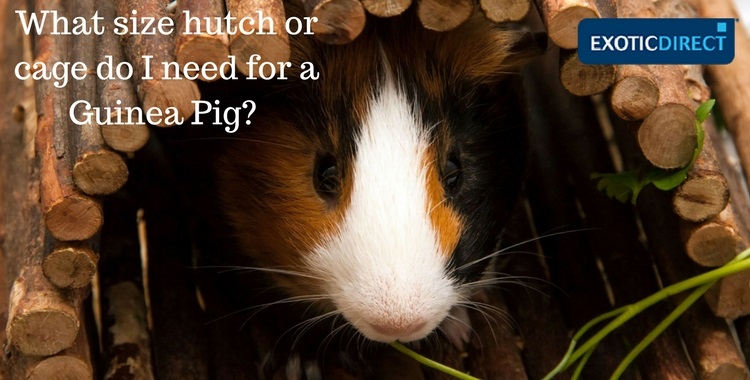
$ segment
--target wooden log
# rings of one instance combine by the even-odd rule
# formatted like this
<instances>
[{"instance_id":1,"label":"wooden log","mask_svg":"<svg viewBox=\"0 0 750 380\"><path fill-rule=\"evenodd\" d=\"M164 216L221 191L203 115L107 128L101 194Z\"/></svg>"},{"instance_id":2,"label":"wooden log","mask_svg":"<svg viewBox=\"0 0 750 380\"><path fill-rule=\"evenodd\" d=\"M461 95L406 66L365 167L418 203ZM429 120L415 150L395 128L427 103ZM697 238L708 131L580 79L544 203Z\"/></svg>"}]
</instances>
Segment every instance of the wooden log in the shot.
<instances>
[{"instance_id":1,"label":"wooden log","mask_svg":"<svg viewBox=\"0 0 750 380\"><path fill-rule=\"evenodd\" d=\"M615 83L612 88L610 99L612 108L616 115L624 120L631 121L641 120L647 117L657 106L660 92L655 78L648 67L644 65L621 65L617 67Z\"/></svg>"},{"instance_id":2,"label":"wooden log","mask_svg":"<svg viewBox=\"0 0 750 380\"><path fill-rule=\"evenodd\" d=\"M8 320L7 310L10 290L20 268L21 263L25 258L30 239L31 224L35 222L37 230L43 228L41 214L37 211L35 221L30 220L26 211L30 204L34 204L38 209L38 180L36 189L29 185L30 173L34 162L33 139L37 116L35 111L33 86L31 81L8 80L0 93L0 103L5 105L0 111L0 181L0 269L0 310L0 341L7 342L6 328ZM25 2L12 8L6 0L0 8L0 28L3 38L0 42L0 49L3 53L3 58L0 62L0 78L13 78L15 64L22 61L31 62L33 53L31 45L31 36L23 34L22 29L17 27L18 15L13 11L27 9ZM11 366L5 354L0 361L0 378L11 379Z\"/></svg>"},{"instance_id":3,"label":"wooden log","mask_svg":"<svg viewBox=\"0 0 750 380\"><path fill-rule=\"evenodd\" d=\"M42 208L46 227L55 238L62 240L85 240L94 235L99 229L102 223L102 215L99 202L79 192L74 185L72 175L72 154L67 133L68 117L66 90L55 87L50 81L41 81L36 84L36 106L39 117L36 135L36 152L41 162L41 194ZM44 62L49 66L56 62L66 60L68 48L66 36L51 36L52 20L48 17L42 33L36 40L36 60ZM58 1L50 1L49 5L41 2L36 6L46 9L62 9Z\"/></svg>"},{"instance_id":4,"label":"wooden log","mask_svg":"<svg viewBox=\"0 0 750 380\"><path fill-rule=\"evenodd\" d=\"M81 328L73 346L56 355L48 357L22 357L18 366L24 369L23 373L15 373L14 378L28 380L67 379L86 380L94 380L93 369L87 334L85 328Z\"/></svg>"},{"instance_id":5,"label":"wooden log","mask_svg":"<svg viewBox=\"0 0 750 380\"><path fill-rule=\"evenodd\" d=\"M362 0L362 4L367 11L372 14L381 17L390 17L398 15L404 12L412 4L411 0Z\"/></svg>"},{"instance_id":6,"label":"wooden log","mask_svg":"<svg viewBox=\"0 0 750 380\"><path fill-rule=\"evenodd\" d=\"M417 14L423 26L428 29L438 31L447 31L455 28L467 20L473 12L474 8L474 3L470 0L418 0Z\"/></svg>"},{"instance_id":7,"label":"wooden log","mask_svg":"<svg viewBox=\"0 0 750 380\"><path fill-rule=\"evenodd\" d=\"M741 251L740 247L744 245L738 231L734 218L733 212L731 207L726 207L721 213L714 217L703 223L684 223L682 230L682 234L688 256L694 261L702 266L711 267L720 266L727 263Z\"/></svg>"},{"instance_id":8,"label":"wooden log","mask_svg":"<svg viewBox=\"0 0 750 380\"><path fill-rule=\"evenodd\" d=\"M535 0L535 2L543 21L550 39L558 46L563 49L573 49L577 48L578 38L577 28L580 21L586 18L599 18L600 14L597 8L594 0Z\"/></svg>"},{"instance_id":9,"label":"wooden log","mask_svg":"<svg viewBox=\"0 0 750 380\"><path fill-rule=\"evenodd\" d=\"M8 341L20 352L26 355L53 355L72 346L80 329L80 317L79 313L82 297L80 293L68 293L62 292L49 282L43 274L40 266L33 262L23 267L11 290L10 301L9 320L7 328ZM40 253L31 253L38 256Z\"/></svg>"},{"instance_id":10,"label":"wooden log","mask_svg":"<svg viewBox=\"0 0 750 380\"><path fill-rule=\"evenodd\" d=\"M697 145L694 108L692 101L687 96L687 91L683 73L679 66L655 65L650 67L656 77L660 90L658 106L643 121L637 132L638 142L645 157L655 166L666 169L680 168L686 166L692 158L693 153Z\"/></svg>"},{"instance_id":11,"label":"wooden log","mask_svg":"<svg viewBox=\"0 0 750 380\"><path fill-rule=\"evenodd\" d=\"M522 20L529 12L531 5L530 0L480 0L479 3L480 7L484 13L486 18L494 22L498 23L516 21Z\"/></svg>"},{"instance_id":12,"label":"wooden log","mask_svg":"<svg viewBox=\"0 0 750 380\"><path fill-rule=\"evenodd\" d=\"M658 81L648 65L619 65L617 69L616 78L611 95L611 104L614 111L620 118L630 121L642 120L646 117L656 108L659 97ZM632 0L619 3L617 9L617 18L656 18L654 2L650 0Z\"/></svg>"},{"instance_id":13,"label":"wooden log","mask_svg":"<svg viewBox=\"0 0 750 380\"><path fill-rule=\"evenodd\" d=\"M303 3L307 15L311 17L317 17L318 21L313 24L311 28L316 38L324 42L334 44L341 44L350 42L360 34L364 28L366 20L364 8L361 2L356 0L304 0Z\"/></svg>"},{"instance_id":14,"label":"wooden log","mask_svg":"<svg viewBox=\"0 0 750 380\"><path fill-rule=\"evenodd\" d=\"M710 90L704 79L703 72L703 66L699 65L680 65L685 74L685 78L689 96L698 106L710 98ZM653 3L655 9L656 17L665 18L693 18L700 17L694 7L689 4L687 0L659 0Z\"/></svg>"},{"instance_id":15,"label":"wooden log","mask_svg":"<svg viewBox=\"0 0 750 380\"><path fill-rule=\"evenodd\" d=\"M677 321L686 348L695 366L698 378L703 379L746 379L749 374L727 325L724 321L711 315L703 300L699 300ZM674 237L678 230L679 219L670 211L667 201L669 195L652 188L645 189L639 198L637 206L647 238L661 277L666 284L676 283L697 274L697 267L688 261L680 244ZM677 295L673 302L674 306L682 301L686 295Z\"/></svg>"},{"instance_id":16,"label":"wooden log","mask_svg":"<svg viewBox=\"0 0 750 380\"><path fill-rule=\"evenodd\" d=\"M98 255L89 245L89 243L81 242L64 242L58 244L51 252L44 257L42 264L42 269L44 274L51 283L60 288L80 288L89 285L97 269Z\"/></svg>"},{"instance_id":17,"label":"wooden log","mask_svg":"<svg viewBox=\"0 0 750 380\"><path fill-rule=\"evenodd\" d=\"M729 328L725 321L713 315L704 300L699 300L683 315L679 325L683 332L682 336L686 343L686 347L695 364L699 379L745 380L750 379L750 373L745 362L740 353Z\"/></svg>"},{"instance_id":18,"label":"wooden log","mask_svg":"<svg viewBox=\"0 0 750 380\"><path fill-rule=\"evenodd\" d=\"M283 0L255 0L251 1L235 0L226 0L226 10L239 19L244 18L252 19L257 32L253 34L244 34L239 33L229 36L229 48L232 55L236 56L238 69L245 75L249 75L249 66L248 62L252 54L260 54L260 62L269 62L274 63L288 61L290 57L289 39L284 25L285 21L285 12ZM264 19L258 19L258 10L263 10Z\"/></svg>"},{"instance_id":19,"label":"wooden log","mask_svg":"<svg viewBox=\"0 0 750 380\"><path fill-rule=\"evenodd\" d=\"M193 71L209 63L209 67L215 67L218 71L223 67L229 67L225 63L229 61L229 37L219 26L223 23L221 21L226 14L224 1L218 0L185 0L177 3L176 18L175 58L184 72L188 69ZM205 81L214 81L220 79L220 75L216 74L211 77L202 76L202 71L198 70L198 79ZM186 10L191 18L200 20L200 29L195 22L190 23L187 17Z\"/></svg>"},{"instance_id":20,"label":"wooden log","mask_svg":"<svg viewBox=\"0 0 750 380\"><path fill-rule=\"evenodd\" d=\"M101 128L97 123L93 112L88 111L81 107L74 107L73 116L79 120L88 120L82 125L70 125L69 132L70 145L75 158L72 174L75 183L85 194L96 195L111 194L123 185L127 179L127 167L122 157L106 148L101 132ZM78 61L83 62L88 68L95 68L97 63L96 44L96 34L80 34L72 37L72 53ZM71 103L81 100L91 104L97 104L97 77L93 71L80 80L76 80L72 85L73 89ZM91 20L95 11L94 0L71 2L69 14Z\"/></svg>"},{"instance_id":21,"label":"wooden log","mask_svg":"<svg viewBox=\"0 0 750 380\"><path fill-rule=\"evenodd\" d=\"M686 180L675 190L672 202L675 212L686 221L695 222L704 221L717 215L726 208L730 197L729 185L720 168L717 160L713 142L710 136L705 136L703 148L693 166L688 173Z\"/></svg>"},{"instance_id":22,"label":"wooden log","mask_svg":"<svg viewBox=\"0 0 750 380\"><path fill-rule=\"evenodd\" d=\"M149 138L149 130L146 124L136 120L128 120L128 114L123 109L131 109L138 106L138 100L131 80L120 80L115 76L111 79L97 79L97 91L100 107L114 110L107 115L109 122L101 125L101 135L108 146L115 150L123 152L133 152L141 148ZM113 1L97 0L97 9L103 20L105 32L98 39L96 45L98 52L99 62L104 62L107 56L112 57L112 63L115 68L124 61L123 53L118 36L114 34L114 25L113 21L116 15Z\"/></svg>"},{"instance_id":23,"label":"wooden log","mask_svg":"<svg viewBox=\"0 0 750 380\"><path fill-rule=\"evenodd\" d=\"M590 65L584 64L579 61L577 50L560 50L560 80L564 88L572 94L580 96L587 96L601 93L608 89L615 81L616 70L614 65Z\"/></svg>"},{"instance_id":24,"label":"wooden log","mask_svg":"<svg viewBox=\"0 0 750 380\"><path fill-rule=\"evenodd\" d=\"M157 33L153 35L139 34L129 34L122 35L122 41L125 57L134 67L134 78L140 103L145 112L151 109L160 109L163 116L157 126L173 126L179 119L183 120L191 116L194 111L194 106L192 102L200 99L200 93L195 83L180 76L176 79L168 79L179 75L179 65L175 62L173 40L172 36ZM167 16L164 2L157 0L136 1L132 0L116 0L116 16L128 18L137 15L138 19L150 17L160 19ZM143 56L151 56L149 73L146 72L146 62ZM163 64L170 64L171 69L167 72ZM172 110L176 112L167 112Z\"/></svg>"},{"instance_id":25,"label":"wooden log","mask_svg":"<svg viewBox=\"0 0 750 380\"><path fill-rule=\"evenodd\" d=\"M102 320L103 361L105 365L103 378L107 380L116 380L128 375L136 379L154 380L146 304L143 286L140 246L138 238L137 217L138 213L136 202L126 192L119 192L106 199L104 204L105 216L108 221L103 228L102 233L100 273Z\"/></svg>"},{"instance_id":26,"label":"wooden log","mask_svg":"<svg viewBox=\"0 0 750 380\"><path fill-rule=\"evenodd\" d=\"M728 129L732 133L738 153L744 169L746 182L750 180L750 111L742 99L750 99L750 73L747 69L750 65L750 36L741 23L735 23L735 55L733 61L726 65L710 65L706 66L709 82L717 100L717 105L721 110ZM713 18L721 17L738 18L738 14L730 0L693 0L692 3L702 17Z\"/></svg>"}]
</instances>

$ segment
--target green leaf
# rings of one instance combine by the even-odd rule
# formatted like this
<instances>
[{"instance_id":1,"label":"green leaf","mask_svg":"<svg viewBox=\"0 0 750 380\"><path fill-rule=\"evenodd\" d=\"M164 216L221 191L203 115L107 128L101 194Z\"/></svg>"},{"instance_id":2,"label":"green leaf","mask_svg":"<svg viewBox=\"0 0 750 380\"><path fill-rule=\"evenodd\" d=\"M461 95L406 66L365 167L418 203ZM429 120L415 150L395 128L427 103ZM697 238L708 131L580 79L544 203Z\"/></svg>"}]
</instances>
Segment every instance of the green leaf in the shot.
<instances>
[{"instance_id":1,"label":"green leaf","mask_svg":"<svg viewBox=\"0 0 750 380\"><path fill-rule=\"evenodd\" d=\"M715 104L715 99L709 99L698 107L695 112L697 117L698 123L702 124L708 117L711 111Z\"/></svg>"},{"instance_id":2,"label":"green leaf","mask_svg":"<svg viewBox=\"0 0 750 380\"><path fill-rule=\"evenodd\" d=\"M667 170L651 167L641 178L638 171L627 171L620 173L593 173L591 179L599 179L597 190L604 190L608 197L624 203L629 199L634 205L640 192L647 184L652 184L660 190L669 191L679 186L687 178L687 174L694 164L703 148L705 133L702 124L708 117L715 103L715 99L710 99L696 109L696 119L697 144L690 162L684 168L677 170Z\"/></svg>"}]
</instances>

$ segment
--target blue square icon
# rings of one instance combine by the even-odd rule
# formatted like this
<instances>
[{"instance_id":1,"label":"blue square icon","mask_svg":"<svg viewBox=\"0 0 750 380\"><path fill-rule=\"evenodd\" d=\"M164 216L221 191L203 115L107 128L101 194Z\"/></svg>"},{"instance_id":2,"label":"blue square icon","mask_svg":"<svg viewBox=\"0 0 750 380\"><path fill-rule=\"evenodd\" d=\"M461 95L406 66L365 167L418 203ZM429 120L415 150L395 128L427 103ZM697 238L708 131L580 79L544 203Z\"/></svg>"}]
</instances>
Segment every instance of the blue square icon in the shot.
<instances>
[{"instance_id":1,"label":"blue square icon","mask_svg":"<svg viewBox=\"0 0 750 380\"><path fill-rule=\"evenodd\" d=\"M720 22L718 23L717 24L717 32L726 32L727 28L727 26L725 22Z\"/></svg>"}]
</instances>

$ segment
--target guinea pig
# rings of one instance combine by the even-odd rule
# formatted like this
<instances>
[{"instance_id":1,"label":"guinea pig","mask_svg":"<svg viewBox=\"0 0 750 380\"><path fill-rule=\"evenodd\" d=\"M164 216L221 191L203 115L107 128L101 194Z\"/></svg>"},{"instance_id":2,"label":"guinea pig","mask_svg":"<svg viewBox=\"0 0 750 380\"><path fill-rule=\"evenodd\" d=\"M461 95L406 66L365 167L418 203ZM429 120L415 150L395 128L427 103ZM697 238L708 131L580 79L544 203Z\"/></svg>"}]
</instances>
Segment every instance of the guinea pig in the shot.
<instances>
[{"instance_id":1,"label":"guinea pig","mask_svg":"<svg viewBox=\"0 0 750 380\"><path fill-rule=\"evenodd\" d=\"M495 246L522 187L527 151L527 133L517 74L518 68L540 54L543 48L536 36L515 27L491 24L480 13L450 32L436 32L424 29L413 12L389 19L368 18L365 30L351 44L329 45L310 37L291 37L292 65L287 79L254 84L256 93L223 93L222 98L253 99L258 104L250 124L223 138L213 160L218 211L231 228L225 235L236 242L237 254L253 263L290 299L309 301L322 316L341 317L365 338L380 342L421 340L437 329L458 308L466 304L481 280ZM299 80L301 62L312 62L320 74L317 80Z\"/></svg>"}]
</instances>

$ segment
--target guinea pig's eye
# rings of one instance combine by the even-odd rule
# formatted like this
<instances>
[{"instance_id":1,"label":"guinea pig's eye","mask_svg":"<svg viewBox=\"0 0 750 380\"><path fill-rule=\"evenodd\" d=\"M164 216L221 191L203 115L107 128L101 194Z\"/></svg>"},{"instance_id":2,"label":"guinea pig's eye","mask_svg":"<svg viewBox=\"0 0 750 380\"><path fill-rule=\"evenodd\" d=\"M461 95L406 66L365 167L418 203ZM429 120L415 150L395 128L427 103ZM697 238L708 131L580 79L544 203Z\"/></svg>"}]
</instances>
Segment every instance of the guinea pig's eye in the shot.
<instances>
[{"instance_id":1,"label":"guinea pig's eye","mask_svg":"<svg viewBox=\"0 0 750 380\"><path fill-rule=\"evenodd\" d=\"M318 158L315 168L314 175L314 184L316 191L320 197L327 201L334 202L340 190L340 181L339 174L335 159L331 156L325 156Z\"/></svg>"},{"instance_id":2,"label":"guinea pig's eye","mask_svg":"<svg viewBox=\"0 0 750 380\"><path fill-rule=\"evenodd\" d=\"M447 161L444 169L443 182L446 191L451 192L455 192L458 188L461 182L461 168L460 163L456 156L451 156Z\"/></svg>"}]
</instances>

